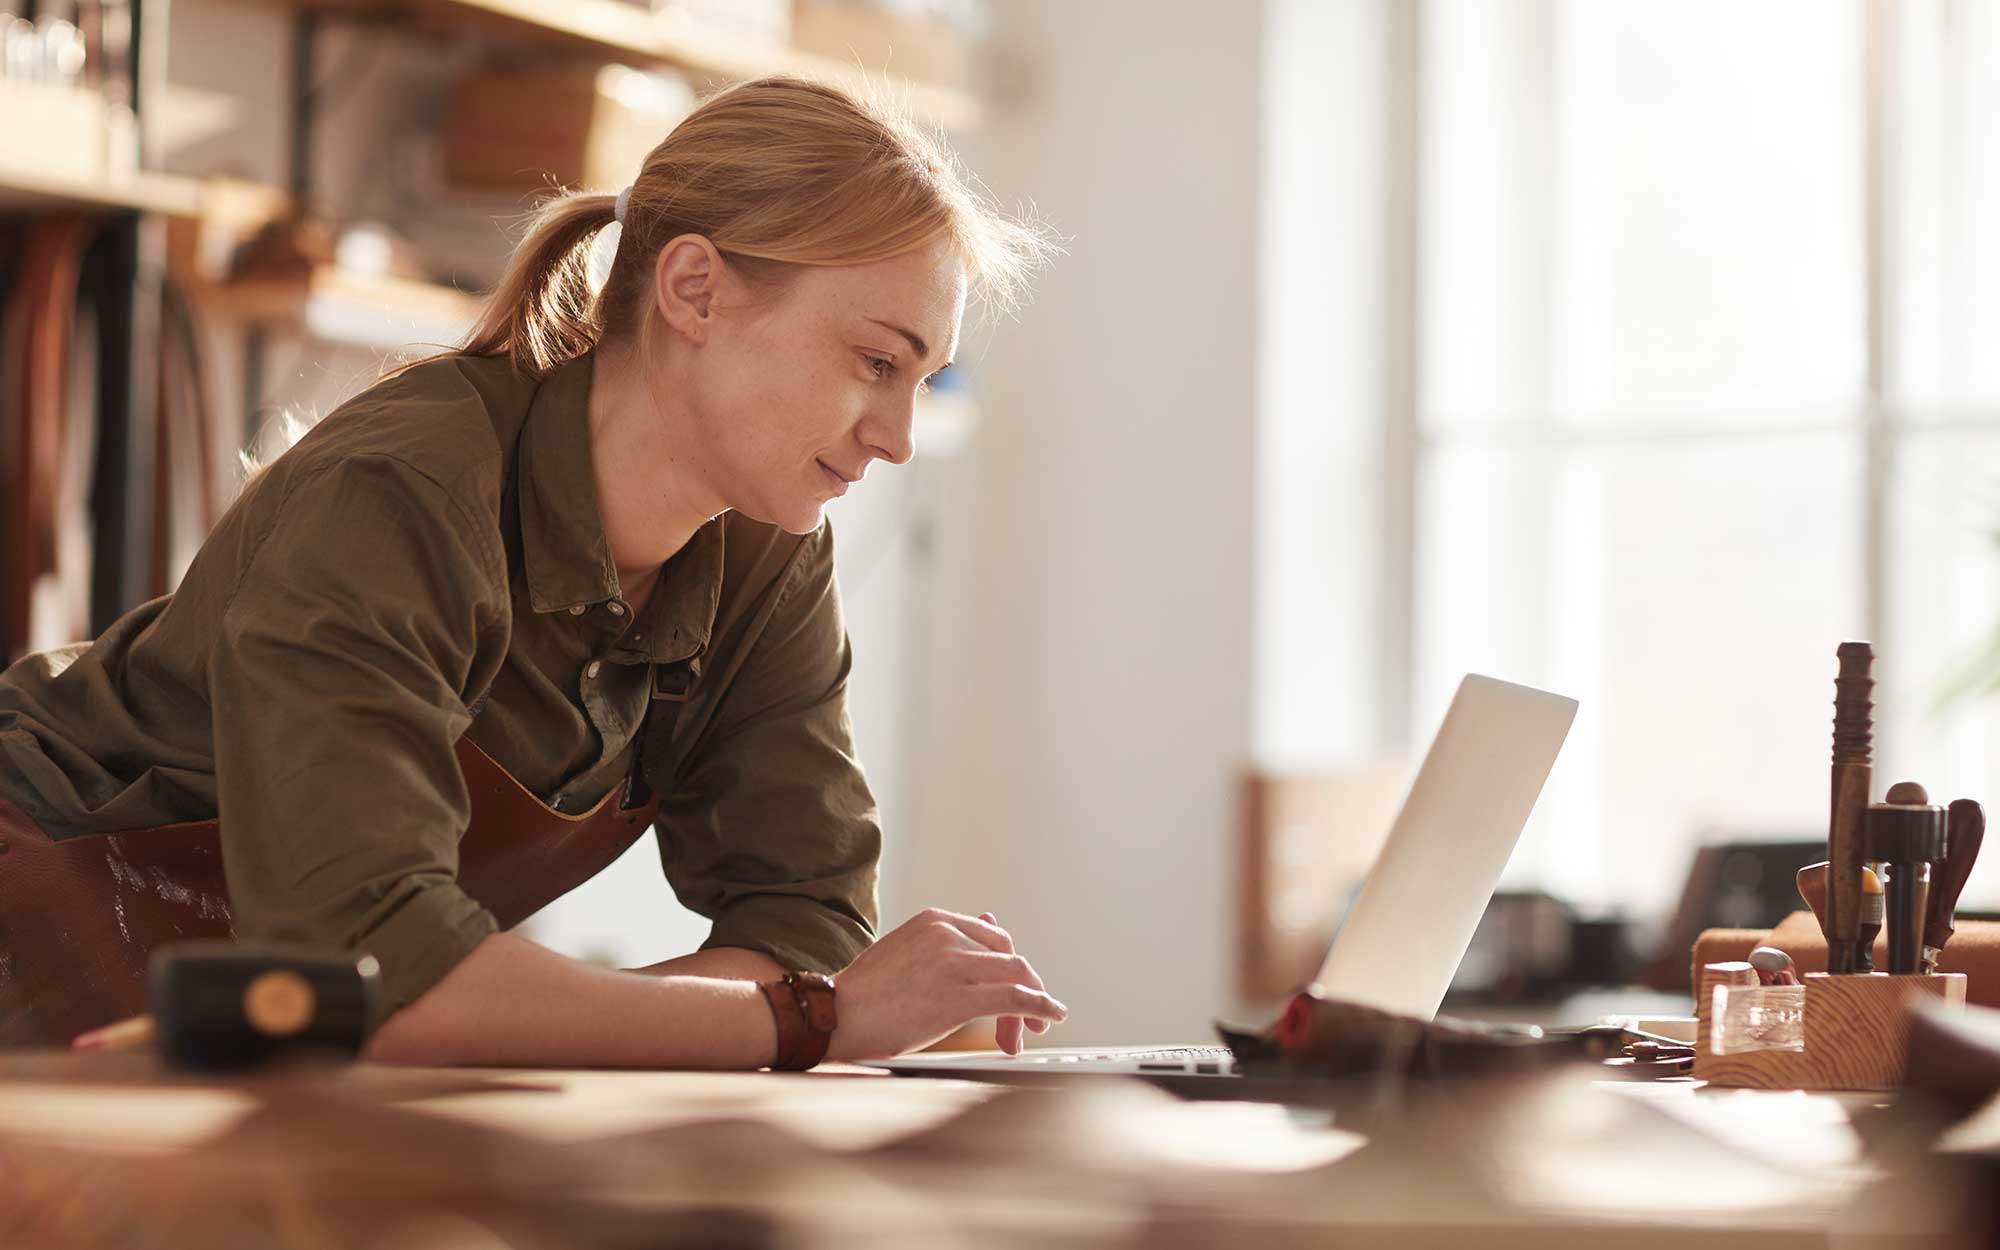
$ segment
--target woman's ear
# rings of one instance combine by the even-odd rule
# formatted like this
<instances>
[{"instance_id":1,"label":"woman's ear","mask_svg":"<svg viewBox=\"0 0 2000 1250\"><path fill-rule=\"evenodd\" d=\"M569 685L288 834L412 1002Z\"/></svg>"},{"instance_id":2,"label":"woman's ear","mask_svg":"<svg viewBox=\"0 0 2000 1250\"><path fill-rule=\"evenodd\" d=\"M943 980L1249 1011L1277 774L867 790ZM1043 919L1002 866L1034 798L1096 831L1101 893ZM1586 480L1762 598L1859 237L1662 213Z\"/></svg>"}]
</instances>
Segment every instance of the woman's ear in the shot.
<instances>
[{"instance_id":1,"label":"woman's ear","mask_svg":"<svg viewBox=\"0 0 2000 1250\"><path fill-rule=\"evenodd\" d=\"M699 344L705 341L711 322L715 297L723 269L720 253L706 236L691 233L675 237L657 255L653 288L656 307L669 326L691 342Z\"/></svg>"}]
</instances>

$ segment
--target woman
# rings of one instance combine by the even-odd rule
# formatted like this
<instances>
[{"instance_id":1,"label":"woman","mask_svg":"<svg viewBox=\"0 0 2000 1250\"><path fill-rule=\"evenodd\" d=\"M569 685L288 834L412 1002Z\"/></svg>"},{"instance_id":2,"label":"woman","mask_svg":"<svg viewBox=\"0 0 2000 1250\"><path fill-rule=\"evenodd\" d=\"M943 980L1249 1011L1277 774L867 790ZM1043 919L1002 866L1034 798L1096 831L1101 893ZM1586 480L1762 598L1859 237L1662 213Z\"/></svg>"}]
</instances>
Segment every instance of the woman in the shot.
<instances>
[{"instance_id":1,"label":"woman","mask_svg":"<svg viewBox=\"0 0 2000 1250\"><path fill-rule=\"evenodd\" d=\"M1010 300L1047 245L973 196L934 140L837 90L770 78L716 95L673 131L620 195L569 195L543 205L463 351L421 361L344 404L250 484L204 545L176 594L133 610L93 644L27 657L0 677L0 912L0 1039L48 1045L137 1009L146 953L168 939L215 934L313 941L375 956L389 1009L368 1053L389 1062L790 1068L914 1049L987 1015L1007 1051L1066 1014L993 916L927 911L876 942L877 823L844 710L849 657L821 510L877 462L910 459L914 397L952 359L969 291ZM503 930L614 859L651 822L681 900L715 922L702 951L634 972L586 967ZM616 220L623 232L605 288L594 301L584 276L591 237Z\"/></svg>"}]
</instances>

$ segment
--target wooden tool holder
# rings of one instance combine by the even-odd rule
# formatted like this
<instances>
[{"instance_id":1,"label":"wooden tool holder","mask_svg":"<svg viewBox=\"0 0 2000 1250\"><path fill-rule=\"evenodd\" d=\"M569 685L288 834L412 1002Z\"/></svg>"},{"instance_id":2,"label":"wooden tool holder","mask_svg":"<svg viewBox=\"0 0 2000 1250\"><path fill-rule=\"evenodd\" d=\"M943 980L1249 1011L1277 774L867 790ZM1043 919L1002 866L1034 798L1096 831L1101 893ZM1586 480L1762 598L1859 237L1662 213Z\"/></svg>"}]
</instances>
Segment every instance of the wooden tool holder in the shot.
<instances>
[{"instance_id":1,"label":"wooden tool holder","mask_svg":"<svg viewBox=\"0 0 2000 1250\"><path fill-rule=\"evenodd\" d=\"M1723 971L1703 969L1696 1006L1697 1040L1693 1076L1718 1086L1814 1090L1891 1090L1901 1084L1908 1036L1910 999L1927 996L1954 1010L1964 1009L1968 979L1961 973L1913 975L1807 973L1802 987L1761 987L1724 964ZM1784 1011L1802 1006L1802 1019L1789 1048L1738 1049L1759 1044L1755 1038L1733 1036L1731 1026L1742 1022L1717 1018L1715 989L1720 985L1741 1006L1759 1006L1768 1018L1782 1021ZM1765 1037L1785 1035L1782 1022Z\"/></svg>"}]
</instances>

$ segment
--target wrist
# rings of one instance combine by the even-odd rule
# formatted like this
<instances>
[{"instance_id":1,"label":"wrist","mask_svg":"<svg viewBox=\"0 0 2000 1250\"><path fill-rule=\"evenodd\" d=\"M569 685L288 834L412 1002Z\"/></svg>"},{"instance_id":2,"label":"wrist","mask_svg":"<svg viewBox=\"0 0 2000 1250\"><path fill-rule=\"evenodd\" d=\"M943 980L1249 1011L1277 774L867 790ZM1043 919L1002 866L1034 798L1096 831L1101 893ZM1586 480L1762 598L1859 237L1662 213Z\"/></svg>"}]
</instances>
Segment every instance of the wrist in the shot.
<instances>
[{"instance_id":1,"label":"wrist","mask_svg":"<svg viewBox=\"0 0 2000 1250\"><path fill-rule=\"evenodd\" d=\"M804 1071L825 1059L838 1023L834 979L820 974L792 972L779 979L757 982L768 1004L775 1037L770 1068L775 1071Z\"/></svg>"}]
</instances>

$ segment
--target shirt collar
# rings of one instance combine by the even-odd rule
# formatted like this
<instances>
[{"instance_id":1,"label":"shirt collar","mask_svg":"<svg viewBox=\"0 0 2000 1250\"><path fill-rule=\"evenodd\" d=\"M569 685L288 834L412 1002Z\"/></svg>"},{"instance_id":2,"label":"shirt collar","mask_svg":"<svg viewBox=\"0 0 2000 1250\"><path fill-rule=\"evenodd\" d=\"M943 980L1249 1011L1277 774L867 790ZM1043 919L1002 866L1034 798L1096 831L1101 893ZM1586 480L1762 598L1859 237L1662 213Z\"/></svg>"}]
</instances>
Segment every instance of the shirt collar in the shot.
<instances>
[{"instance_id":1,"label":"shirt collar","mask_svg":"<svg viewBox=\"0 0 2000 1250\"><path fill-rule=\"evenodd\" d=\"M705 650L712 635L724 581L725 520L717 516L698 529L685 546L662 566L658 581L635 629L641 640L633 644L656 664L683 661Z\"/></svg>"},{"instance_id":2,"label":"shirt collar","mask_svg":"<svg viewBox=\"0 0 2000 1250\"><path fill-rule=\"evenodd\" d=\"M618 595L618 581L598 506L590 454L587 421L592 355L587 352L555 368L536 389L522 428L517 475L523 559L531 606L540 613L600 603Z\"/></svg>"},{"instance_id":3,"label":"shirt collar","mask_svg":"<svg viewBox=\"0 0 2000 1250\"><path fill-rule=\"evenodd\" d=\"M619 597L620 588L598 504L588 436L588 404L594 353L587 352L553 369L536 390L523 425L516 472L523 563L531 608L546 613L595 606ZM637 637L632 646L654 662L676 662L704 650L711 636L723 579L723 522L718 517L698 530L685 547L665 563L644 614L631 628Z\"/></svg>"}]
</instances>

